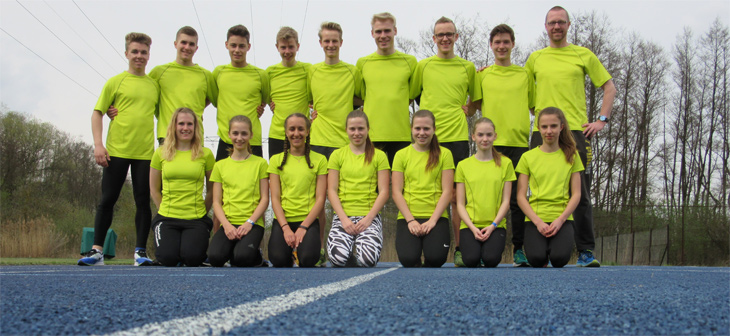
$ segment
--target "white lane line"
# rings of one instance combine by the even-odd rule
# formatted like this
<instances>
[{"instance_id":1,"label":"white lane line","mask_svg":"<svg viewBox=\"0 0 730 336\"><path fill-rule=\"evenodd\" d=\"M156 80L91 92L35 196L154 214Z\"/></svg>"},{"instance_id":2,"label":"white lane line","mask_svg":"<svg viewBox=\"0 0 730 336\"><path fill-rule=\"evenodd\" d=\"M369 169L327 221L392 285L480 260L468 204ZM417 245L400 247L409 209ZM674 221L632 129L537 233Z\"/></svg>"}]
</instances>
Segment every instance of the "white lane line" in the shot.
<instances>
[{"instance_id":1,"label":"white lane line","mask_svg":"<svg viewBox=\"0 0 730 336\"><path fill-rule=\"evenodd\" d=\"M108 334L112 335L194 335L207 334L218 335L229 332L235 328L251 324L269 318L328 296L345 290L397 269L398 268L390 268L385 270L371 273L324 285L300 290L285 294L267 298L259 301L251 302L232 307L228 307L188 317L176 319L158 323L152 323L139 327Z\"/></svg>"}]
</instances>

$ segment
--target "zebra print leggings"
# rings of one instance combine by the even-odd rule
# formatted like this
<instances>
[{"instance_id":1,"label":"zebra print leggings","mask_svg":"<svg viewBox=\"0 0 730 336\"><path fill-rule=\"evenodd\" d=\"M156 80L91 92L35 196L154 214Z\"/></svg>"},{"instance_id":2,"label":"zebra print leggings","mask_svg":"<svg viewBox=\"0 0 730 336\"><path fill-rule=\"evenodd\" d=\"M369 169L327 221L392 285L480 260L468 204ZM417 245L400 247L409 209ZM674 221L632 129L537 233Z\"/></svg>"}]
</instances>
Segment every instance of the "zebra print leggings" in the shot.
<instances>
[{"instance_id":1,"label":"zebra print leggings","mask_svg":"<svg viewBox=\"0 0 730 336\"><path fill-rule=\"evenodd\" d=\"M374 267L379 260L382 248L383 237L382 228L382 222L380 214L375 217L369 227L362 232L354 236L347 233L342 226L341 221L335 213L329 234L327 246L329 259L333 266L338 267L352 266L363 267ZM353 216L348 218L354 223L358 223L365 216Z\"/></svg>"}]
</instances>

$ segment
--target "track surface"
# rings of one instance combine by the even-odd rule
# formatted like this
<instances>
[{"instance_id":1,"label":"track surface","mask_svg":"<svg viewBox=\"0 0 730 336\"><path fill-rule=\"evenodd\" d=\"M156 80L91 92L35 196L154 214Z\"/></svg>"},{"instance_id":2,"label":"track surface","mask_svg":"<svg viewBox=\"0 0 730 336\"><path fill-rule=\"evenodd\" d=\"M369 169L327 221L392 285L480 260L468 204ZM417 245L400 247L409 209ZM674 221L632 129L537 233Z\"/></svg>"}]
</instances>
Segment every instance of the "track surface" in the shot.
<instances>
[{"instance_id":1,"label":"track surface","mask_svg":"<svg viewBox=\"0 0 730 336\"><path fill-rule=\"evenodd\" d=\"M439 269L404 269L393 263L382 263L375 269L172 268L119 266L82 267L74 266L0 266L0 334L206 334L680 334L730 334L730 269L691 267L604 267L596 269L565 268L561 269L517 269L504 265L496 269L469 269L446 267Z\"/></svg>"}]
</instances>

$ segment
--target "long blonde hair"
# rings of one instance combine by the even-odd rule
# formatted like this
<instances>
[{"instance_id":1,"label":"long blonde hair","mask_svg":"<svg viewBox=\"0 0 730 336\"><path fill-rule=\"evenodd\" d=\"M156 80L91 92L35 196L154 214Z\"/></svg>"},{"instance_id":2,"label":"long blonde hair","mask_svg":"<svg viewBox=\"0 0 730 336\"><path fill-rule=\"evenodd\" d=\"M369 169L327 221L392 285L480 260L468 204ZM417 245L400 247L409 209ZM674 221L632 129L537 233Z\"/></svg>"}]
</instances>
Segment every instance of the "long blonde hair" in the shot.
<instances>
[{"instance_id":1,"label":"long blonde hair","mask_svg":"<svg viewBox=\"0 0 730 336\"><path fill-rule=\"evenodd\" d=\"M177 149L177 144L178 142L176 129L177 119L180 114L188 114L192 116L194 120L194 127L193 138L191 141L191 160L195 160L199 158L203 155L202 147L203 137L203 133L200 120L192 109L185 107L181 107L176 110L172 116L171 121L168 126L166 137L161 147L161 157L167 161L171 161L174 159Z\"/></svg>"}]
</instances>

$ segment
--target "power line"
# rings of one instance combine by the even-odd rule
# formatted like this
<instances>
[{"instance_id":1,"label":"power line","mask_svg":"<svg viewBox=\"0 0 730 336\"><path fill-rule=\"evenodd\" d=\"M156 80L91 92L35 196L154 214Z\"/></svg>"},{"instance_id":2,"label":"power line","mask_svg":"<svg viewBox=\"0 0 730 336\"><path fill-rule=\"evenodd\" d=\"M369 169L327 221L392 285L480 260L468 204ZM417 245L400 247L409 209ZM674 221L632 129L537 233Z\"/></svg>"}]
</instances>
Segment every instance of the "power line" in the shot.
<instances>
[{"instance_id":1,"label":"power line","mask_svg":"<svg viewBox=\"0 0 730 336\"><path fill-rule=\"evenodd\" d=\"M97 95L79 83L49 62L37 53L21 42L16 38L6 31L4 29L0 28L3 32L9 36L21 45L34 54L42 60L60 73L73 82L83 89L91 94L96 97L98 97Z\"/></svg>"},{"instance_id":2,"label":"power line","mask_svg":"<svg viewBox=\"0 0 730 336\"><path fill-rule=\"evenodd\" d=\"M23 8L43 26L54 36L72 52L76 55L93 70L100 76L105 80L108 79L103 75L90 64L80 55L75 51L48 27L31 12L24 6L21 4L19 0L15 1Z\"/></svg>"},{"instance_id":3,"label":"power line","mask_svg":"<svg viewBox=\"0 0 730 336\"><path fill-rule=\"evenodd\" d=\"M65 23L69 29L70 29L75 33L77 37L83 41L86 46L90 49L106 64L112 69L114 70L115 69L112 65L107 62L105 57L101 56L96 50L97 48L92 47L67 21L59 14L55 10L46 0L42 1L58 16L61 21Z\"/></svg>"},{"instance_id":4,"label":"power line","mask_svg":"<svg viewBox=\"0 0 730 336\"><path fill-rule=\"evenodd\" d=\"M304 30L308 8L309 0L307 0L306 6L305 9L304 17L302 25L302 27L301 31L300 36L304 36Z\"/></svg>"},{"instance_id":5,"label":"power line","mask_svg":"<svg viewBox=\"0 0 730 336\"><path fill-rule=\"evenodd\" d=\"M251 29L253 30L254 23L253 18L253 13L252 2L253 1L249 0L250 9L251 25ZM253 53L254 65L256 62L256 50L255 48ZM253 39L251 35L250 39L252 40ZM249 46L251 43L251 41L250 42L249 40Z\"/></svg>"},{"instance_id":6,"label":"power line","mask_svg":"<svg viewBox=\"0 0 730 336\"><path fill-rule=\"evenodd\" d=\"M204 30L198 14L197 9L195 5L194 0L191 0L195 13L197 19L201 30L201 34L203 35L203 39L205 40L206 48L209 54L209 56L211 60L212 66L215 66L215 62L213 60L212 55L209 48L209 44L207 43L207 39L205 36Z\"/></svg>"},{"instance_id":7,"label":"power line","mask_svg":"<svg viewBox=\"0 0 730 336\"><path fill-rule=\"evenodd\" d=\"M121 56L126 65L127 63L126 58L121 54L118 51L114 46L106 37L97 27L90 19L74 0L71 0L74 4L81 12L88 21L105 40L108 44L116 53Z\"/></svg>"}]
</instances>

